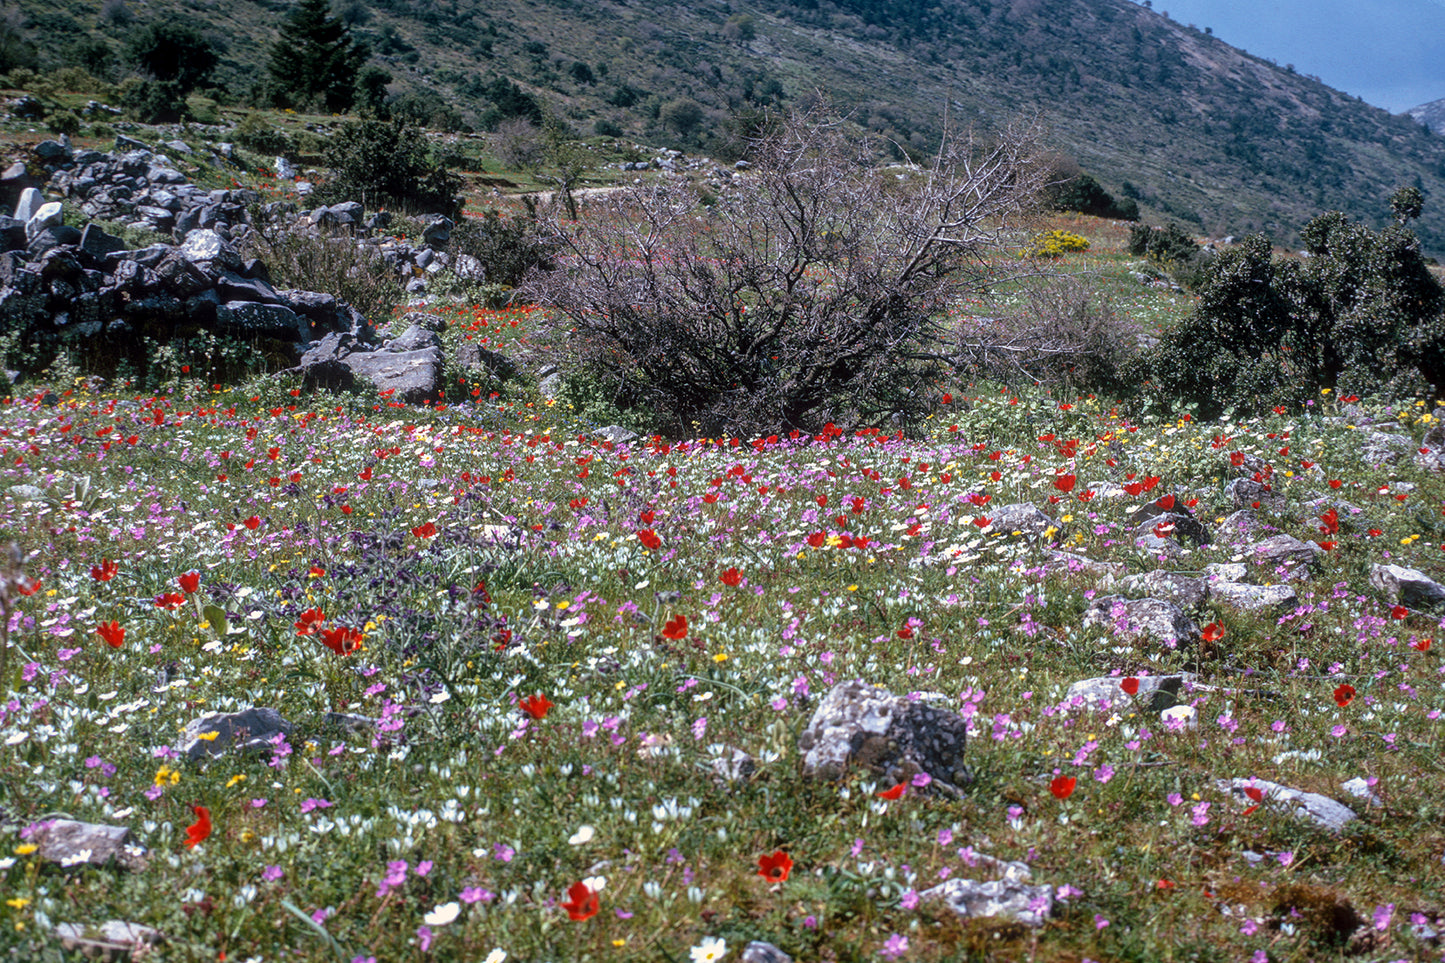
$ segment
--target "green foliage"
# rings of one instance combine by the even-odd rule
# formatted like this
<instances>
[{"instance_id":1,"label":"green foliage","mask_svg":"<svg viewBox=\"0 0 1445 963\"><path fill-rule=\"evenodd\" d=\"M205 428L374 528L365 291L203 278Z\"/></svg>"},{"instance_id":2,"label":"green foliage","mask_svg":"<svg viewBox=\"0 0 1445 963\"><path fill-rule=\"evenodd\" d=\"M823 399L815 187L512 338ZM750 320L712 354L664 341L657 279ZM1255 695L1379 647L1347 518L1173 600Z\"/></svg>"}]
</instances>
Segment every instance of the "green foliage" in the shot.
<instances>
[{"instance_id":1,"label":"green foliage","mask_svg":"<svg viewBox=\"0 0 1445 963\"><path fill-rule=\"evenodd\" d=\"M482 126L488 130L493 130L504 121L516 118L523 118L538 126L544 122L544 112L540 104L531 96L523 91L513 82L504 77L497 77L485 88L485 97L492 105L483 113Z\"/></svg>"},{"instance_id":2,"label":"green foliage","mask_svg":"<svg viewBox=\"0 0 1445 963\"><path fill-rule=\"evenodd\" d=\"M280 287L317 291L331 295L350 304L378 326L387 322L405 297L403 286L393 266L371 248L358 247L351 236L288 230L273 225L249 232L243 246L244 255L259 258L266 263L273 281Z\"/></svg>"},{"instance_id":3,"label":"green foliage","mask_svg":"<svg viewBox=\"0 0 1445 963\"><path fill-rule=\"evenodd\" d=\"M1308 257L1301 261L1273 258L1268 240L1257 235L1219 256L1205 269L1199 304L1193 316L1157 348L1151 362L1152 384L1164 397L1198 405L1203 415L1212 416L1230 407L1251 410L1303 403L1325 389L1400 397L1445 389L1445 293L1427 269L1414 234L1397 225L1376 233L1335 211L1316 217L1303 231Z\"/></svg>"},{"instance_id":4,"label":"green foliage","mask_svg":"<svg viewBox=\"0 0 1445 963\"><path fill-rule=\"evenodd\" d=\"M450 244L454 252L476 258L480 264L487 284L513 288L520 284L526 275L535 270L551 270L555 247L542 236L535 216L527 215L504 216L494 209L488 209L479 216L462 218L453 230Z\"/></svg>"},{"instance_id":5,"label":"green foliage","mask_svg":"<svg viewBox=\"0 0 1445 963\"><path fill-rule=\"evenodd\" d=\"M367 120L346 125L329 140L326 150L334 173L319 193L319 199L329 202L359 200L370 210L389 205L413 213L440 213L455 215L459 209L460 180L434 159L421 130L402 121Z\"/></svg>"},{"instance_id":6,"label":"green foliage","mask_svg":"<svg viewBox=\"0 0 1445 963\"><path fill-rule=\"evenodd\" d=\"M121 104L131 116L143 123L175 123L186 117L187 107L184 90L174 81L151 80L132 77L121 83L119 90Z\"/></svg>"},{"instance_id":7,"label":"green foliage","mask_svg":"<svg viewBox=\"0 0 1445 963\"><path fill-rule=\"evenodd\" d=\"M1099 217L1135 221L1139 216L1138 204L1131 198L1126 198L1122 201L1117 200L1089 174L1081 173L1050 188L1048 200L1052 209L1060 211L1072 211Z\"/></svg>"},{"instance_id":8,"label":"green foliage","mask_svg":"<svg viewBox=\"0 0 1445 963\"><path fill-rule=\"evenodd\" d=\"M257 153L271 156L282 155L294 155L296 148L294 140L284 131L271 124L262 113L248 112L237 124L231 135L239 146Z\"/></svg>"},{"instance_id":9,"label":"green foliage","mask_svg":"<svg viewBox=\"0 0 1445 963\"><path fill-rule=\"evenodd\" d=\"M1392 213L1397 223L1403 226L1412 220L1418 219L1423 211L1424 201L1423 193L1417 187L1402 187L1390 197L1390 205Z\"/></svg>"},{"instance_id":10,"label":"green foliage","mask_svg":"<svg viewBox=\"0 0 1445 963\"><path fill-rule=\"evenodd\" d=\"M143 27L131 37L127 50L127 58L153 80L172 87L183 96L207 81L217 67L218 55L210 42L195 26L176 20L167 20Z\"/></svg>"},{"instance_id":11,"label":"green foliage","mask_svg":"<svg viewBox=\"0 0 1445 963\"><path fill-rule=\"evenodd\" d=\"M329 0L298 0L297 5L282 23L279 37L272 47L268 70L276 102L282 106L320 105L330 112L346 111L355 100L358 73L370 54L367 48L355 42L346 23L330 14Z\"/></svg>"}]
</instances>

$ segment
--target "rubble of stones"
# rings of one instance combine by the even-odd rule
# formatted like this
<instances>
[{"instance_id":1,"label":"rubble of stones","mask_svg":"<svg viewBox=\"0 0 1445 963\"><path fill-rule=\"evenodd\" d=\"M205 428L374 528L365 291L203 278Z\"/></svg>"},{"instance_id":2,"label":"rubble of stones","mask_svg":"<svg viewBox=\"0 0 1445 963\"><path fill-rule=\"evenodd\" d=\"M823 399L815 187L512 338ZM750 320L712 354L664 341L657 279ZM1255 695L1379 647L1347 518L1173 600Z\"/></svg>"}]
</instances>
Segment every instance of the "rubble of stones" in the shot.
<instances>
[{"instance_id":1,"label":"rubble of stones","mask_svg":"<svg viewBox=\"0 0 1445 963\"><path fill-rule=\"evenodd\" d=\"M262 203L261 194L250 190L204 190L189 183L164 153L122 136L112 153L72 149L65 140L41 142L33 152L50 176L41 183L19 162L0 178L0 203L13 204L13 216L0 214L0 324L46 361L61 349L80 359L129 360L138 371L144 369L146 346L211 333L250 343L275 366L301 372L309 384L348 390L361 377L408 403L436 397L446 358L425 314L408 317L412 324L396 342L377 345L373 324L345 302L318 292L276 289L263 262L239 255L239 245L257 214L289 230L333 230L342 242L371 247L392 264L413 295L425 292L425 278L449 268L461 276L481 279L481 266L474 259L445 252L454 222L439 214L423 220L422 247L372 232L387 226L385 211L365 217L362 205L353 202L299 212L291 202ZM133 250L96 220L144 229L173 239ZM458 363L490 373L512 372L506 360L478 348ZM64 223L66 205L76 206L88 222L83 229ZM171 152L189 152L183 141L165 145ZM48 201L41 187L63 199Z\"/></svg>"}]
</instances>

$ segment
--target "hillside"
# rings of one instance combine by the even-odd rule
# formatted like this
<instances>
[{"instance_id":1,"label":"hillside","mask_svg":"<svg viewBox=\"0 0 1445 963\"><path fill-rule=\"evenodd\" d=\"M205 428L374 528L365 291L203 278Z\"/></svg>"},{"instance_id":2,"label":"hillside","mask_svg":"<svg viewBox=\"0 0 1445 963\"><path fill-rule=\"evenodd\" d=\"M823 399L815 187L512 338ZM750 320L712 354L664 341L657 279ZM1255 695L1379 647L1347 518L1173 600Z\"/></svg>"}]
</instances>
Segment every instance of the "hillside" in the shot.
<instances>
[{"instance_id":1,"label":"hillside","mask_svg":"<svg viewBox=\"0 0 1445 963\"><path fill-rule=\"evenodd\" d=\"M1445 199L1445 140L1408 116L1394 116L1127 0L946 0L927 6L896 0L785 0L765 6L751 2L648 0L496 0L486 6L414 0L348 1L335 7L393 77L392 96L437 123L479 124L500 77L515 83L583 135L596 132L723 154L737 144L738 116L775 103L804 103L819 90L905 151L926 151L944 120L995 126L1018 117L1039 117L1051 130L1052 143L1117 194L1136 197L1150 219L1175 219L1212 234L1264 231L1286 242L1311 215L1334 207L1378 225L1389 213L1385 199L1395 187L1413 183L1435 199ZM271 0L214 3L152 0L143 7L112 0L100 7L59 0L31 0L21 5L14 39L46 58L104 68L100 47L112 53L111 80L121 75L119 27L177 14L201 25L222 51L218 93L243 100L255 87L270 42L289 5ZM1415 227L1428 249L1445 254L1445 201L1436 201Z\"/></svg>"},{"instance_id":2,"label":"hillside","mask_svg":"<svg viewBox=\"0 0 1445 963\"><path fill-rule=\"evenodd\" d=\"M1407 112L1413 119L1439 133L1445 133L1445 99L1440 99L1412 108Z\"/></svg>"}]
</instances>

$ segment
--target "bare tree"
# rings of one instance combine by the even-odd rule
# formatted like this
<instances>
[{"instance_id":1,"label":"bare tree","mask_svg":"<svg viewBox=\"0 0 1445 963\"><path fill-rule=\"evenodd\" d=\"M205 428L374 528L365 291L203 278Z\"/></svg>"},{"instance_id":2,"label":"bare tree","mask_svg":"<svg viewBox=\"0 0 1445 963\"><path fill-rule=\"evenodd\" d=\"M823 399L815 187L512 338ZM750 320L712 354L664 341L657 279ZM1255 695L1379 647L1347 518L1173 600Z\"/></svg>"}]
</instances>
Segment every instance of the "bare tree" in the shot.
<instances>
[{"instance_id":1,"label":"bare tree","mask_svg":"<svg viewBox=\"0 0 1445 963\"><path fill-rule=\"evenodd\" d=\"M561 255L557 270L532 276L526 293L555 312L583 362L606 371L633 397L643 397L675 418L674 431L744 434L816 429L829 420L850 427L916 416L929 404L929 391L950 365L954 337L947 326L947 309L961 297L986 287L992 274L985 257L1035 203L1047 177L1033 130L1011 130L985 141L962 133L948 136L929 168L877 168L877 145L817 111L789 116L751 150L752 169L706 208L686 181L649 182L608 196L580 222L550 221Z\"/></svg>"}]
</instances>

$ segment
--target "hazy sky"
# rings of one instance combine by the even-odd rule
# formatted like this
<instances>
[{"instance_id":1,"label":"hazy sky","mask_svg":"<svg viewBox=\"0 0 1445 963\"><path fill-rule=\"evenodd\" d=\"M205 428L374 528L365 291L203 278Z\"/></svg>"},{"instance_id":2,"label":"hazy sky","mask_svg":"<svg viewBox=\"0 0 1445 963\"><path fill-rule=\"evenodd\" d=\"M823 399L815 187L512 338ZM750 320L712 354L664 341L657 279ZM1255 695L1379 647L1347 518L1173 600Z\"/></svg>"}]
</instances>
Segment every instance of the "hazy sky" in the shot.
<instances>
[{"instance_id":1,"label":"hazy sky","mask_svg":"<svg viewBox=\"0 0 1445 963\"><path fill-rule=\"evenodd\" d=\"M1282 65L1293 64L1298 72L1319 77L1325 84L1397 113L1430 101L1445 98L1445 0L1153 0L1153 11L1166 12L1177 22L1212 28L1214 35L1227 43Z\"/></svg>"}]
</instances>

